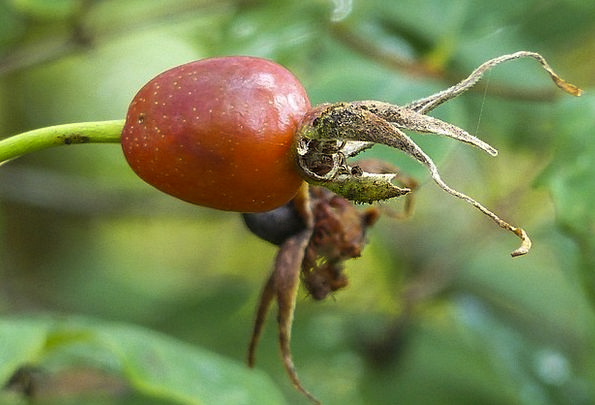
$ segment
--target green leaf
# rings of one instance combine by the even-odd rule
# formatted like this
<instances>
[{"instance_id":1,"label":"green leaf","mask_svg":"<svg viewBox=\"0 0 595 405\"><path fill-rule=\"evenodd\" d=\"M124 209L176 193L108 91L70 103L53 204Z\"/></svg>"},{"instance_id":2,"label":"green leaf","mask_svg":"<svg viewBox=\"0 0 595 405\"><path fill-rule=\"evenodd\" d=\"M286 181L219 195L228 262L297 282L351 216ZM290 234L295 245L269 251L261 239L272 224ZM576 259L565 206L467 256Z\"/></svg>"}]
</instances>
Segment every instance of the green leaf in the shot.
<instances>
[{"instance_id":1,"label":"green leaf","mask_svg":"<svg viewBox=\"0 0 595 405\"><path fill-rule=\"evenodd\" d=\"M46 327L46 323L33 320L21 320L16 322L4 320L0 320L0 384L7 382L14 373L21 366L36 361L43 351L46 341L47 332Z\"/></svg>"},{"instance_id":2,"label":"green leaf","mask_svg":"<svg viewBox=\"0 0 595 405\"><path fill-rule=\"evenodd\" d=\"M197 347L142 328L124 324L106 323L95 320L76 317L57 320L49 318L35 320L7 319L0 321L0 332L2 347L0 372L4 383L18 367L26 364L49 370L80 365L114 373L124 378L134 389L148 397L167 400L180 404L284 404L283 397L266 375Z\"/></svg>"}]
</instances>

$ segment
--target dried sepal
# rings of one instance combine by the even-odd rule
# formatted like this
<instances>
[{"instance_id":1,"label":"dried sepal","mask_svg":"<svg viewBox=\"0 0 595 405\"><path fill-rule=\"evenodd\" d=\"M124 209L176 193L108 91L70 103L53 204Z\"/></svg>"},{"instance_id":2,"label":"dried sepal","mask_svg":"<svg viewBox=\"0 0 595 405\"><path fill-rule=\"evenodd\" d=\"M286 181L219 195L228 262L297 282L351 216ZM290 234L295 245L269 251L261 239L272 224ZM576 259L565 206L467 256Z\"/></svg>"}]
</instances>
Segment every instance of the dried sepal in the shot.
<instances>
[{"instance_id":1,"label":"dried sepal","mask_svg":"<svg viewBox=\"0 0 595 405\"><path fill-rule=\"evenodd\" d=\"M311 187L311 205L314 218L314 229L302 263L301 278L310 295L317 300L321 300L325 298L331 293L347 286L348 282L347 277L343 271L345 261L360 256L366 242L366 230L375 223L379 216L379 211L376 207L365 210L358 210L346 199L322 187Z\"/></svg>"},{"instance_id":2,"label":"dried sepal","mask_svg":"<svg viewBox=\"0 0 595 405\"><path fill-rule=\"evenodd\" d=\"M513 257L525 254L530 250L531 242L524 230L513 226L500 218L494 213L472 198L450 187L443 181L433 160L407 135L396 126L374 114L375 108L368 109L373 102L344 104L325 106L318 117L311 119L311 126L303 126L305 134L319 138L313 140L317 146L312 154L308 148L311 140L301 138L298 153L298 161L301 167L307 169L303 172L310 175L307 179L312 183L322 185L347 198L357 202L372 202L395 197L407 194L410 190L397 187L390 181L397 175L368 173L361 170L355 171L348 166L341 150L341 145L347 145L350 140L363 141L370 141L399 149L425 166L436 184L446 192L473 205L503 228L512 232L521 239L521 247L512 253ZM464 130L453 131L453 125L445 123L441 134L475 145L489 153L491 149L472 136L464 136ZM400 117L407 117L407 121L401 121L400 126L419 128L425 128L428 117L410 110L407 114L401 112ZM319 173L313 173L309 168L310 162L322 162L328 162L330 166L315 166ZM327 147L321 139L321 134L335 136L330 141L333 147ZM336 122L341 122L344 132L335 132ZM386 107L382 109L384 116L391 109ZM440 126L441 121L435 120L432 125ZM392 111L396 111L400 108L396 107Z\"/></svg>"},{"instance_id":3,"label":"dried sepal","mask_svg":"<svg viewBox=\"0 0 595 405\"><path fill-rule=\"evenodd\" d=\"M349 168L349 173L339 173L332 176L329 180L310 178L309 181L312 184L322 186L352 201L359 203L372 203L378 201L399 197L410 193L410 189L396 186L392 181L396 178L395 174L377 174L364 172L360 172L357 167ZM354 172L358 174L351 174Z\"/></svg>"},{"instance_id":4,"label":"dried sepal","mask_svg":"<svg viewBox=\"0 0 595 405\"><path fill-rule=\"evenodd\" d=\"M466 131L456 126L449 123L427 115L421 115L417 112L409 108L397 106L391 104L374 101L361 101L352 103L354 107L364 108L375 115L389 122L398 128L411 131L422 134L430 134L448 137L479 148L492 156L496 156L498 153L496 149L482 140L470 134Z\"/></svg>"},{"instance_id":5,"label":"dried sepal","mask_svg":"<svg viewBox=\"0 0 595 405\"><path fill-rule=\"evenodd\" d=\"M313 229L308 229L289 239L282 245L276 260L275 267L275 285L278 308L278 329L279 344L284 367L294 386L315 404L320 403L302 384L298 376L293 361L291 351L291 331L300 278L300 272L301 264Z\"/></svg>"},{"instance_id":6,"label":"dried sepal","mask_svg":"<svg viewBox=\"0 0 595 405\"><path fill-rule=\"evenodd\" d=\"M322 300L331 293L346 286L348 282L343 266L345 261L360 255L366 241L366 229L377 221L379 211L375 208L359 211L352 203L324 188L318 187L304 187L291 203L292 208L305 225L304 229L287 237L280 245L275 261L273 270L263 289L257 311L248 351L248 365L254 367L256 349L271 305L276 301L278 308L278 332L279 344L284 367L291 381L298 390L314 403L319 404L318 400L304 388L298 376L293 362L290 345L293 317L300 278L312 298ZM258 218L268 220L270 216Z\"/></svg>"},{"instance_id":7,"label":"dried sepal","mask_svg":"<svg viewBox=\"0 0 595 405\"><path fill-rule=\"evenodd\" d=\"M450 88L402 107L376 101L360 101L348 103L323 104L314 108L306 114L297 133L297 161L304 177L313 184L321 185L355 202L371 202L406 195L411 190L398 187L392 183L393 178L386 174L369 173L356 167L349 166L346 159L375 144L381 144L399 149L425 166L436 184L448 193L474 206L504 229L509 230L521 239L521 246L511 253L513 257L524 255L530 250L531 242L526 232L521 228L511 225L472 198L448 186L442 179L434 162L403 130L445 136L477 147L493 156L497 156L497 149L452 124L424 115L441 104L461 94L475 85L486 71L503 62L524 57L536 58L558 87L572 95L579 96L582 91L577 87L564 81L554 72L541 55L531 52L522 51L489 60L476 69L465 79Z\"/></svg>"},{"instance_id":8,"label":"dried sepal","mask_svg":"<svg viewBox=\"0 0 595 405\"><path fill-rule=\"evenodd\" d=\"M394 175L393 181L407 189L412 191L404 196L404 202L401 210L396 210L387 206L380 206L379 208L383 216L387 216L394 219L401 220L409 218L413 212L415 195L414 191L419 187L418 181L414 178L401 172L394 166L382 160L376 159L366 159L362 160L358 160L357 165L360 169L365 171L380 174L390 174Z\"/></svg>"},{"instance_id":9,"label":"dried sepal","mask_svg":"<svg viewBox=\"0 0 595 405\"><path fill-rule=\"evenodd\" d=\"M320 403L312 394L303 387L297 374L292 358L290 345L291 339L291 330L300 278L300 272L306 249L309 243L313 230L313 218L308 195L308 189L306 186L301 188L297 196L294 200L294 205L306 225L305 229L285 240L281 245L276 257L273 270L263 289L257 311L248 351L248 366L253 367L255 363L255 354L258 342L272 302L276 300L278 307L278 315L277 320L278 324L279 344L284 367L295 388L316 404Z\"/></svg>"},{"instance_id":10,"label":"dried sepal","mask_svg":"<svg viewBox=\"0 0 595 405\"><path fill-rule=\"evenodd\" d=\"M434 109L443 103L452 99L463 93L475 85L482 77L484 73L497 65L511 60L528 57L537 60L548 74L557 87L574 96L581 96L582 90L576 86L567 82L559 77L540 54L534 52L524 51L519 51L515 53L504 55L489 60L485 62L473 71L468 77L456 84L442 91L425 98L409 103L405 107L420 113L425 114Z\"/></svg>"},{"instance_id":11,"label":"dried sepal","mask_svg":"<svg viewBox=\"0 0 595 405\"><path fill-rule=\"evenodd\" d=\"M276 300L278 307L278 332L279 344L284 367L295 388L316 404L320 403L311 393L304 388L297 374L292 358L290 345L291 341L291 331L300 277L300 271L306 248L312 232L311 227L287 239L281 246L275 260L274 269L266 283L262 293L248 349L248 366L253 367L255 363L255 354L258 342L272 302Z\"/></svg>"}]
</instances>

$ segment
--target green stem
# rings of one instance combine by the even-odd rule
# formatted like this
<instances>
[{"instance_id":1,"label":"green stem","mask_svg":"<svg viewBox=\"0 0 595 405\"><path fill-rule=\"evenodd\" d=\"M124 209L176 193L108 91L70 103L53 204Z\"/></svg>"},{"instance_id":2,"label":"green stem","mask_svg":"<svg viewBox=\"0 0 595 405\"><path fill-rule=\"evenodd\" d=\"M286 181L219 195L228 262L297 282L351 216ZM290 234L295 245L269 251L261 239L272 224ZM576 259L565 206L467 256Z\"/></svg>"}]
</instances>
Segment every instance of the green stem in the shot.
<instances>
[{"instance_id":1,"label":"green stem","mask_svg":"<svg viewBox=\"0 0 595 405\"><path fill-rule=\"evenodd\" d=\"M124 120L74 123L41 128L10 137L0 141L0 164L23 155L29 153L57 146L90 143L119 143L122 129L124 125Z\"/></svg>"}]
</instances>

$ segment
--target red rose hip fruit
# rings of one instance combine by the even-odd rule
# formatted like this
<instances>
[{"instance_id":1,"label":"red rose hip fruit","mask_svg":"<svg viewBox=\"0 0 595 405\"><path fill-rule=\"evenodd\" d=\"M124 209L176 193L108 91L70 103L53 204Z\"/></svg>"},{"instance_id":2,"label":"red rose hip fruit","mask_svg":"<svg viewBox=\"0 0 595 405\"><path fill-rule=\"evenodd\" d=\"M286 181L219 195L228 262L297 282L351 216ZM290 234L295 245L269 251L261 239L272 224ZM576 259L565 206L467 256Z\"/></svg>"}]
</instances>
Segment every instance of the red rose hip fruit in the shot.
<instances>
[{"instance_id":1,"label":"red rose hip fruit","mask_svg":"<svg viewBox=\"0 0 595 405\"><path fill-rule=\"evenodd\" d=\"M303 181L297 171L293 149L293 138L301 119L311 106L305 90L294 75L276 63L263 59L251 57L223 57L196 61L176 67L160 74L145 85L136 95L130 105L122 135L122 147L128 163L138 176L161 191L194 204L225 210L244 212L262 212L281 206L295 195Z\"/></svg>"}]
</instances>

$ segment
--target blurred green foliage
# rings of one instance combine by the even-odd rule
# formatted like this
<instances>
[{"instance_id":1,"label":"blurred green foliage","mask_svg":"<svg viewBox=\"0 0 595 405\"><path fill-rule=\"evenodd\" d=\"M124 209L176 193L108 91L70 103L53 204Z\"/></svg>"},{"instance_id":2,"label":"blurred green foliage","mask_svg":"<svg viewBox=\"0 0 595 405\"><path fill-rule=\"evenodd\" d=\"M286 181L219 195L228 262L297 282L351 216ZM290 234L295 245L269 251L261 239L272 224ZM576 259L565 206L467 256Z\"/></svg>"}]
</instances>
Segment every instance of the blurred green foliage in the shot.
<instances>
[{"instance_id":1,"label":"blurred green foliage","mask_svg":"<svg viewBox=\"0 0 595 405\"><path fill-rule=\"evenodd\" d=\"M284 64L301 78L313 102L374 99L403 104L444 88L491 57L524 49L542 53L562 77L587 91L579 100L558 92L535 61L517 61L490 72L480 88L442 106L433 115L460 125L500 149L496 160L445 139L413 135L438 162L445 180L528 230L535 246L528 256L512 260L508 255L518 242L474 210L439 191L428 179L423 169L395 151L374 148L372 155L392 162L421 181L414 217L402 222L385 216L371 231L363 257L348 263L350 288L321 303L299 299L292 342L296 364L304 385L328 404L592 404L595 400L595 227L593 181L595 177L594 98L589 90L595 87L595 3L581 0L423 1L343 0L265 1L211 0L0 0L0 119L1 137L59 123L123 118L129 101L144 82L168 67L209 56L235 54L263 56ZM259 348L256 372L242 366L256 302L276 250L247 232L238 215L191 206L161 194L132 175L117 145L89 145L43 151L0 167L0 385L23 366L11 388L30 380L37 391L34 403L222 403L222 395L238 393L229 403L283 403L306 403L289 383L279 361L273 319ZM0 393L2 403L26 403L14 389ZM399 210L399 201L382 205ZM85 379L89 390L77 390Z\"/></svg>"}]
</instances>

